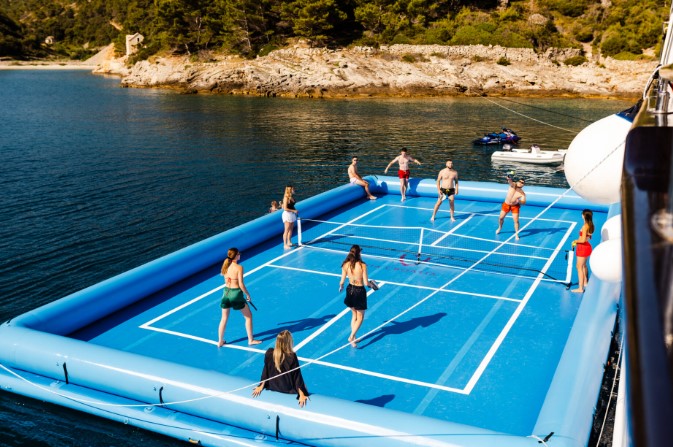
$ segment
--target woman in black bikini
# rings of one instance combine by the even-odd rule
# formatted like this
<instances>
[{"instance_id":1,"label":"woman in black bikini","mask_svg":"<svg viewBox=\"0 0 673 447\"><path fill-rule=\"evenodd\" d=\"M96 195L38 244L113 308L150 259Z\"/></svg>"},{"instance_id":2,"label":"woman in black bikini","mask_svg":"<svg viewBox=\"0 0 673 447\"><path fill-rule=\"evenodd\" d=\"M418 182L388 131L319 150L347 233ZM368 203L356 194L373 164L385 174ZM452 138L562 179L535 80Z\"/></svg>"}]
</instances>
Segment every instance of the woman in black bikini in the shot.
<instances>
[{"instance_id":1,"label":"woman in black bikini","mask_svg":"<svg viewBox=\"0 0 673 447\"><path fill-rule=\"evenodd\" d=\"M356 334L363 322L366 309L367 309L367 293L364 285L369 283L366 264L361 260L361 248L357 245L353 245L342 265L342 274L338 291L342 291L346 276L349 280L349 284L347 288L344 304L351 309L352 313L351 328L351 333L348 340L353 348L357 347L356 338Z\"/></svg>"},{"instance_id":2,"label":"woman in black bikini","mask_svg":"<svg viewBox=\"0 0 673 447\"><path fill-rule=\"evenodd\" d=\"M248 337L248 344L253 346L262 342L253 338L253 328L252 315L247 303L251 300L250 295L243 281L243 267L238 264L241 254L237 248L232 248L228 250L227 258L222 265L221 273L224 277L225 281L225 286L221 302L222 314L221 320L218 329L218 347L222 346L226 343L224 339L224 334L231 308L241 311L245 319L245 325Z\"/></svg>"}]
</instances>

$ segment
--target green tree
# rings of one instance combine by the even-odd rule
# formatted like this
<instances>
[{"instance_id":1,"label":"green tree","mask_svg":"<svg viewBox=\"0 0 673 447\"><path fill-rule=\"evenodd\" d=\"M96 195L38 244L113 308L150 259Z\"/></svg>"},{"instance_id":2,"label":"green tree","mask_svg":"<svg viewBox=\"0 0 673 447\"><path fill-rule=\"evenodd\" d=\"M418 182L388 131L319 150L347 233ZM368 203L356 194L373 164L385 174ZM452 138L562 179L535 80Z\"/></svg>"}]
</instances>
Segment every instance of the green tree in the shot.
<instances>
[{"instance_id":1,"label":"green tree","mask_svg":"<svg viewBox=\"0 0 673 447\"><path fill-rule=\"evenodd\" d=\"M346 13L338 8L335 0L296 0L284 4L282 11L282 18L291 23L294 34L299 37L303 37L315 43L323 44L333 39L334 36L330 33L334 27L336 22L348 19Z\"/></svg>"}]
</instances>

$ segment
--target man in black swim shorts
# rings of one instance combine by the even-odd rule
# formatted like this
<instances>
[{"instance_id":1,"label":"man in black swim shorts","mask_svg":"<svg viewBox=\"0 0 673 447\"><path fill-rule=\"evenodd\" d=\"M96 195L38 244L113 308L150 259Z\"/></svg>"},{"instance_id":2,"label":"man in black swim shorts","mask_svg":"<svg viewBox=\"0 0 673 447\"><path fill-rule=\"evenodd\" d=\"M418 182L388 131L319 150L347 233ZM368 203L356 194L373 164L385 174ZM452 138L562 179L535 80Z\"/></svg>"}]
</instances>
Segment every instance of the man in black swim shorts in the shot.
<instances>
[{"instance_id":1,"label":"man in black swim shorts","mask_svg":"<svg viewBox=\"0 0 673 447\"><path fill-rule=\"evenodd\" d=\"M439 172L437 180L438 199L434 207L431 219L431 222L434 222L436 214L443 200L448 198L450 209L450 214L451 222L455 222L454 213L454 198L458 193L458 175L457 171L453 169L453 164L451 160L446 161L446 167Z\"/></svg>"},{"instance_id":2,"label":"man in black swim shorts","mask_svg":"<svg viewBox=\"0 0 673 447\"><path fill-rule=\"evenodd\" d=\"M446 195L446 197L449 197L455 194L455 189L453 188L440 188L440 193Z\"/></svg>"}]
</instances>

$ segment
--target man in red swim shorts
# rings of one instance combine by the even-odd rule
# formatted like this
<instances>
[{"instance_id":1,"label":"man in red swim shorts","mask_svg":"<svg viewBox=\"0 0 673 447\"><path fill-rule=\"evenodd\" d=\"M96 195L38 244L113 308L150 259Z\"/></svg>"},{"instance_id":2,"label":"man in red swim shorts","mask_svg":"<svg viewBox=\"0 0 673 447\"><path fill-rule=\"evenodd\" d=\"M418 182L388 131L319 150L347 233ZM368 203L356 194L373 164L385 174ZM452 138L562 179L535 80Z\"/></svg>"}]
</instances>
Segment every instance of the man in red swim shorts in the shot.
<instances>
[{"instance_id":1,"label":"man in red swim shorts","mask_svg":"<svg viewBox=\"0 0 673 447\"><path fill-rule=\"evenodd\" d=\"M499 217L499 225L496 234L500 233L506 215L511 211L514 222L515 234L516 240L519 240L519 218L520 206L526 203L526 196L523 190L525 183L525 179L518 179L515 183L510 176L507 176L509 187L505 200L502 205Z\"/></svg>"},{"instance_id":2,"label":"man in red swim shorts","mask_svg":"<svg viewBox=\"0 0 673 447\"><path fill-rule=\"evenodd\" d=\"M407 149L403 147L400 151L400 155L395 158L389 163L384 172L386 175L391 166L396 162L400 163L399 164L398 176L400 180L401 201L405 201L406 197L406 191L408 186L408 182L410 175L409 166L409 162L412 162L421 165L422 163L408 155L407 154Z\"/></svg>"}]
</instances>

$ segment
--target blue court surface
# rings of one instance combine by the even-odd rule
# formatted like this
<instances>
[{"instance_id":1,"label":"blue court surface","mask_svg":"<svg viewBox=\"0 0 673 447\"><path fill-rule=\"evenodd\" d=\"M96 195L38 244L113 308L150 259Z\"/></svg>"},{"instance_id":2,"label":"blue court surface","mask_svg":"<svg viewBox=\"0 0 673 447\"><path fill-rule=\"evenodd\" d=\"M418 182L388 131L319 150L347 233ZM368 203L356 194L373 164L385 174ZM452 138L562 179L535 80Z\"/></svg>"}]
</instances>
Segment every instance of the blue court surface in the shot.
<instances>
[{"instance_id":1,"label":"blue court surface","mask_svg":"<svg viewBox=\"0 0 673 447\"><path fill-rule=\"evenodd\" d=\"M433 180L414 182L407 200L401 203L396 178L376 178L378 201L365 200L362 188L347 185L300 203L301 245L287 251L282 248L280 213L267 216L212 241L202 250L212 257L172 282L173 271L195 255L189 247L178 261L156 266L147 274L168 277L151 286L137 286L147 265L121 279L126 285L116 287L115 279L73 300L84 314L95 291L96 303L111 307L76 323L43 323L48 318L58 318L56 302L41 317L39 308L0 330L40 330L65 336L58 366L39 366L29 353L3 359L3 364L40 376L60 376L68 369L67 382L149 404L161 403L160 409L210 419L222 414L222 422L255 434L249 444L237 437L237 446L298 442L310 445L532 445L554 432L545 445L586 445L610 337L619 287L592 279L585 295L570 292L567 283L577 281L570 244L581 228L581 208L593 208L597 239L610 211L569 195L554 203L565 191L530 187L528 205L522 207L520 239L515 241L511 213L498 236L495 232L506 185L463 182L455 204L455 223L450 220L448 201L442 203L434 223L429 220L437 198ZM259 380L266 348L273 347L277 333L291 330L311 399L306 408L299 410L293 397L266 391L257 399L250 398L251 387ZM254 335L264 343L248 347L243 316L232 310L225 336L227 345L216 347L223 282L218 268L229 246L241 247L245 283L258 310L253 310ZM379 290L368 290L368 305L357 348L349 346L351 311L343 305L345 293L338 290L342 262L352 244L359 244L371 278L379 283ZM211 445L231 445L233 437L206 435L203 427L177 433L146 421L138 426ZM39 356L41 338L20 347ZM18 392L66 404L41 392ZM76 365L85 364L79 385ZM130 283L133 297L121 297ZM17 380L15 375L3 373L3 381ZM129 300L123 305L110 304L117 299ZM221 406L227 406L233 415L225 416ZM145 392L154 400L142 400Z\"/></svg>"}]
</instances>

